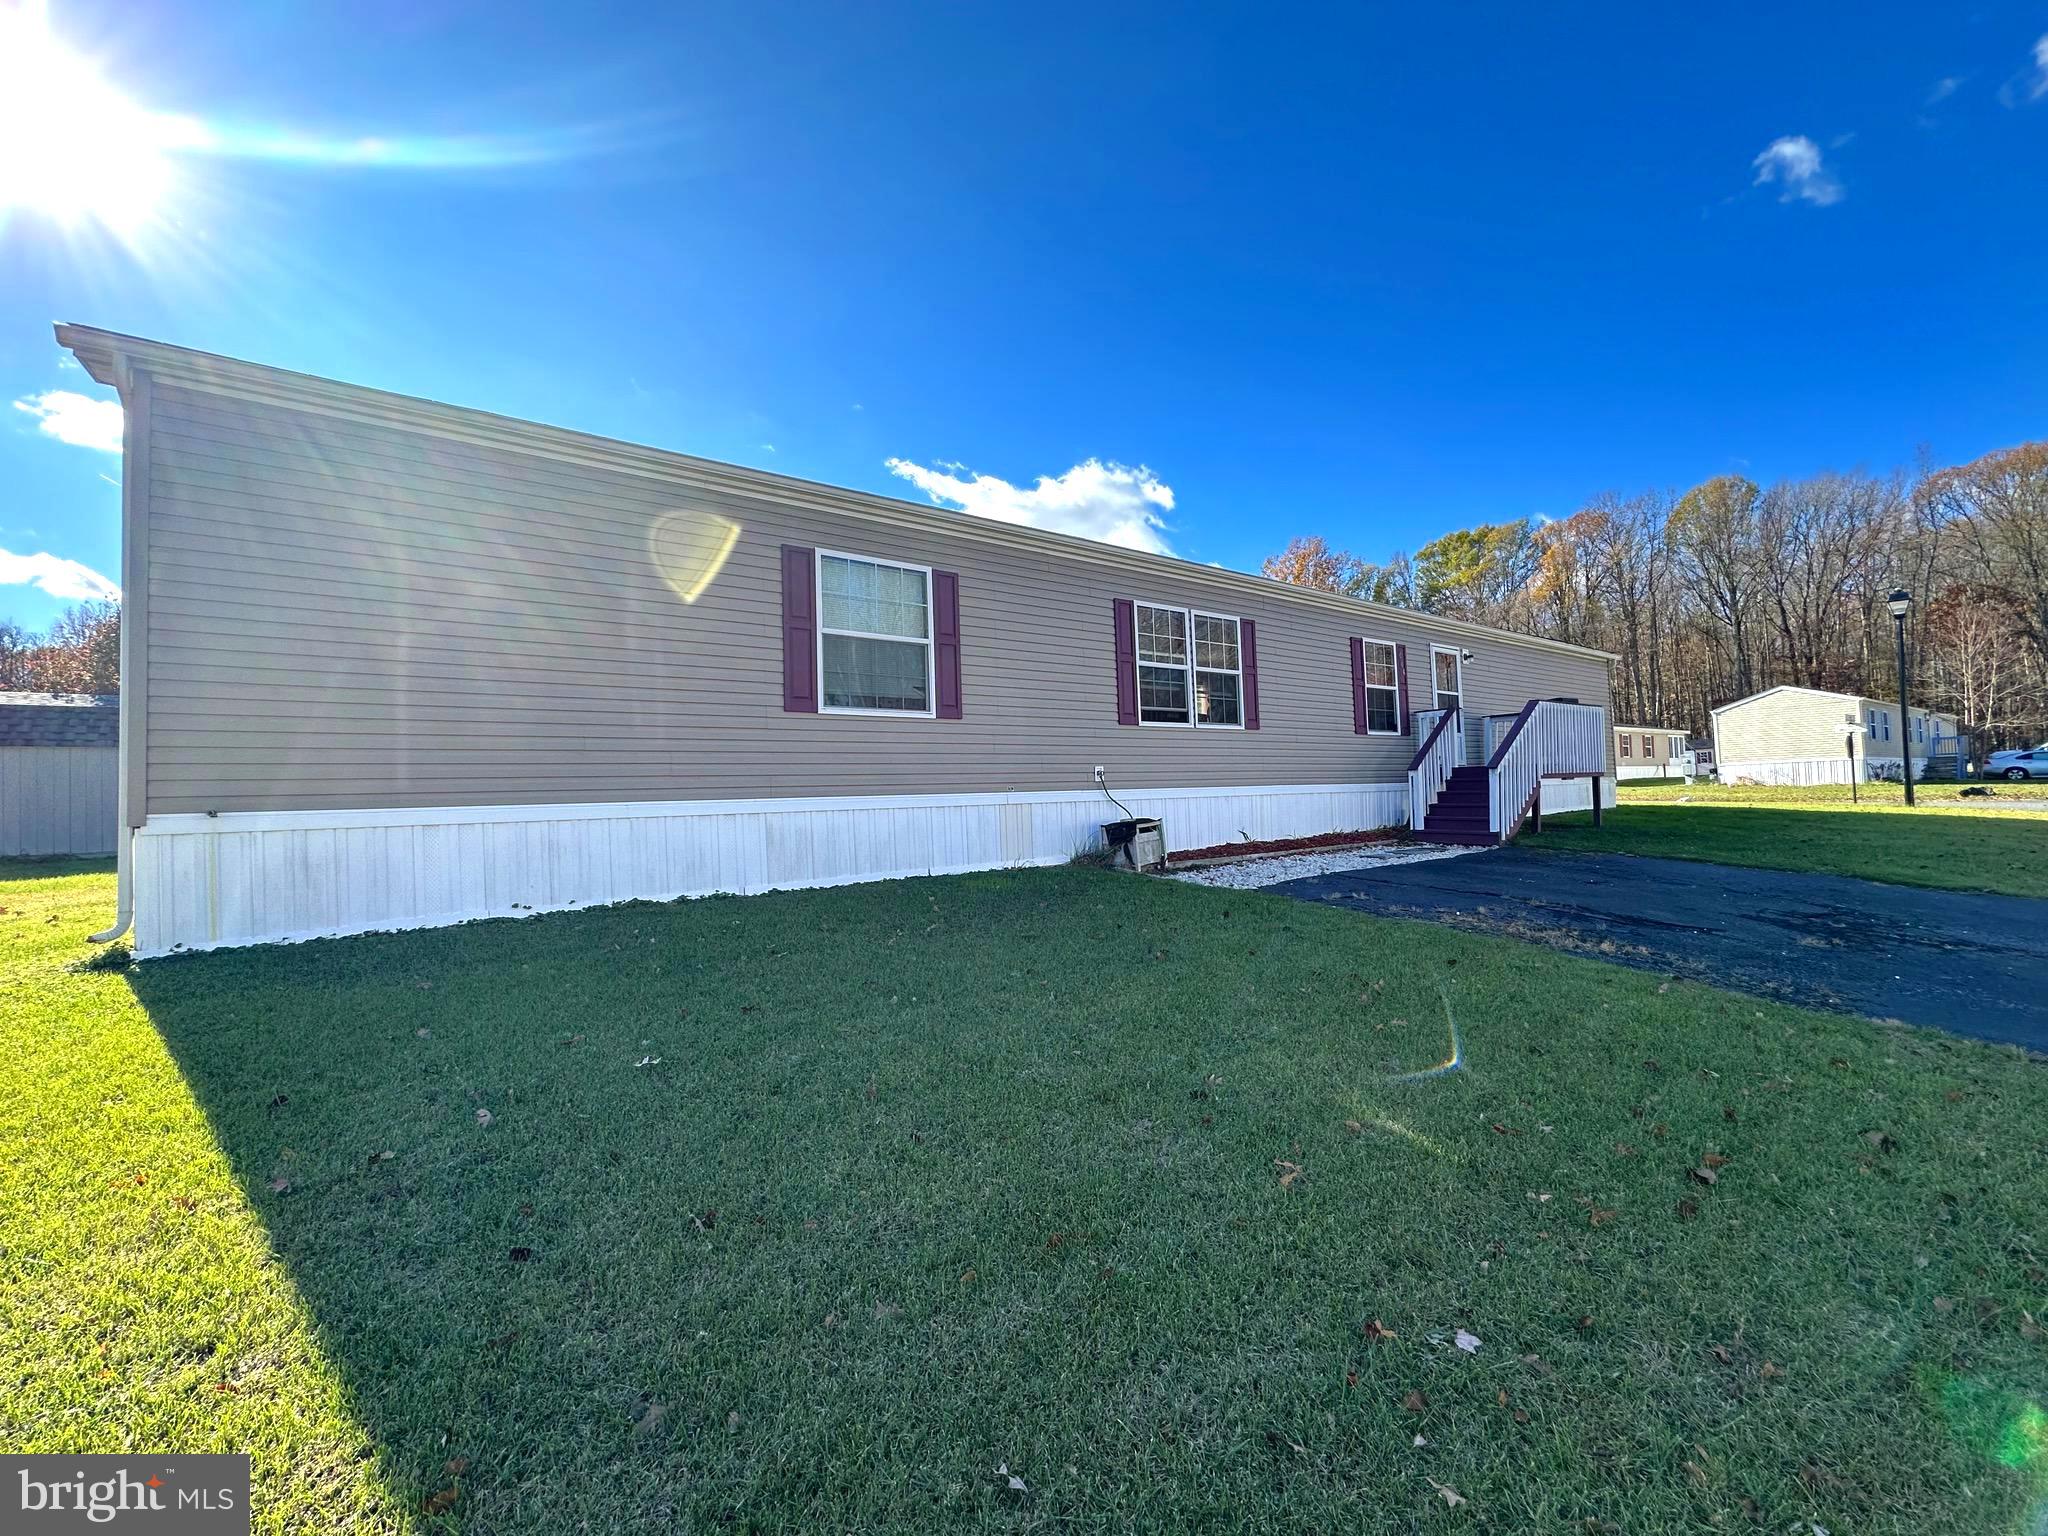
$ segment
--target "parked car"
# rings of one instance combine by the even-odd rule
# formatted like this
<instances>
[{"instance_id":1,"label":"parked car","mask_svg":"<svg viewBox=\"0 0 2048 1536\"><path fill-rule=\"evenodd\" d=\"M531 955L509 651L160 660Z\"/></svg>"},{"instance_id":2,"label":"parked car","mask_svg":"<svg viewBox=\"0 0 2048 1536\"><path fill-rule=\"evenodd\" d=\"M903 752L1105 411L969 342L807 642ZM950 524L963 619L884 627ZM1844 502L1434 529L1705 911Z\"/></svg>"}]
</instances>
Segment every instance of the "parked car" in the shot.
<instances>
[{"instance_id":1,"label":"parked car","mask_svg":"<svg viewBox=\"0 0 2048 1536\"><path fill-rule=\"evenodd\" d=\"M1999 777L2016 781L2034 778L2048 778L2048 742L2031 749L2016 749L1994 752L1987 757L1984 769L1984 777Z\"/></svg>"}]
</instances>

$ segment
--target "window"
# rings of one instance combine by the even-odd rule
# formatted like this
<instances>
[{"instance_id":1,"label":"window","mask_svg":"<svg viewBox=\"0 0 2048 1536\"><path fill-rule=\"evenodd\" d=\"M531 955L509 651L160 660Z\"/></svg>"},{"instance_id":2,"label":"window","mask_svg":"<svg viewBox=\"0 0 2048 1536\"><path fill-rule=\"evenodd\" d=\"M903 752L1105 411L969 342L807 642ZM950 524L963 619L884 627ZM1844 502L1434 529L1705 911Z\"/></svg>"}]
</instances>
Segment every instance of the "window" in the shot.
<instances>
[{"instance_id":1,"label":"window","mask_svg":"<svg viewBox=\"0 0 2048 1536\"><path fill-rule=\"evenodd\" d=\"M1400 719L1396 647L1391 643L1364 640L1362 644L1363 672L1366 701L1367 734L1402 735L1402 723Z\"/></svg>"},{"instance_id":2,"label":"window","mask_svg":"<svg viewBox=\"0 0 2048 1536\"><path fill-rule=\"evenodd\" d=\"M1238 619L1142 603L1134 604L1139 715L1142 724L1241 728L1243 721L1242 662Z\"/></svg>"},{"instance_id":3,"label":"window","mask_svg":"<svg viewBox=\"0 0 2048 1536\"><path fill-rule=\"evenodd\" d=\"M1874 741L1879 738L1878 712L1874 709L1867 709L1867 731L1869 739Z\"/></svg>"},{"instance_id":4,"label":"window","mask_svg":"<svg viewBox=\"0 0 2048 1536\"><path fill-rule=\"evenodd\" d=\"M1619 756L1624 759L1632 757L1633 733L1623 732L1618 736Z\"/></svg>"},{"instance_id":5,"label":"window","mask_svg":"<svg viewBox=\"0 0 2048 1536\"><path fill-rule=\"evenodd\" d=\"M1462 692L1461 657L1459 651L1432 647L1432 668L1437 710L1447 710L1460 704Z\"/></svg>"},{"instance_id":6,"label":"window","mask_svg":"<svg viewBox=\"0 0 2048 1536\"><path fill-rule=\"evenodd\" d=\"M820 551L818 563L821 706L825 711L886 713L926 716L932 715L930 573L927 568Z\"/></svg>"},{"instance_id":7,"label":"window","mask_svg":"<svg viewBox=\"0 0 2048 1536\"><path fill-rule=\"evenodd\" d=\"M1923 743L1925 739L1924 732L1925 716L1915 716L1912 721L1913 733L1913 740L1917 743Z\"/></svg>"},{"instance_id":8,"label":"window","mask_svg":"<svg viewBox=\"0 0 2048 1536\"><path fill-rule=\"evenodd\" d=\"M1655 748L1652 736L1644 732L1642 740L1645 760L1655 758Z\"/></svg>"}]
</instances>

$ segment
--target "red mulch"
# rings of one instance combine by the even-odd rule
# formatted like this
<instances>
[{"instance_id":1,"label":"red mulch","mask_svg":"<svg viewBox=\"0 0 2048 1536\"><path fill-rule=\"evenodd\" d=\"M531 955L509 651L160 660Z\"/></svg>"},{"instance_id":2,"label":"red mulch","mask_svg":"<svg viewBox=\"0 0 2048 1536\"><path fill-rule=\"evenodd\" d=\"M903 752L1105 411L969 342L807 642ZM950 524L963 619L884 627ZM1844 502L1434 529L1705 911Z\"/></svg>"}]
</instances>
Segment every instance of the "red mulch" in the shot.
<instances>
[{"instance_id":1,"label":"red mulch","mask_svg":"<svg viewBox=\"0 0 2048 1536\"><path fill-rule=\"evenodd\" d=\"M1174 850L1169 857L1169 864L1203 859L1285 852L1329 850L1393 842L1399 839L1399 829L1384 829L1374 831L1333 833L1301 838L1237 842L1197 849Z\"/></svg>"}]
</instances>

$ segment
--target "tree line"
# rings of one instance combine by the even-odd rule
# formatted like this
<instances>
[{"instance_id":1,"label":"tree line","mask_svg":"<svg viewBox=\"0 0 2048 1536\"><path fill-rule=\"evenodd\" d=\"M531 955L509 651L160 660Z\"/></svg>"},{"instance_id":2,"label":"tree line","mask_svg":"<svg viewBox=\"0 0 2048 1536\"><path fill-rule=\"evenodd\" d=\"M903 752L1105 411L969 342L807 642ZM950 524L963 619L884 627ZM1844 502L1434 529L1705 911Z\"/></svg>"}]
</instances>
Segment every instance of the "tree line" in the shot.
<instances>
[{"instance_id":1,"label":"tree line","mask_svg":"<svg viewBox=\"0 0 2048 1536\"><path fill-rule=\"evenodd\" d=\"M2048 440L1994 452L1957 467L1891 474L1825 473L1763 486L1738 475L1718 476L1684 492L1605 493L1558 520L1518 519L1457 530L1379 564L1333 547L1319 534L1297 537L1262 566L1268 577L1611 651L1617 656L1613 705L1617 722L1707 732L1711 708L1770 686L1788 683L1889 699L1899 689L1890 592L1903 587L1914 599L1908 622L1909 673L1914 703L1956 713L1980 750L2048 739Z\"/></svg>"},{"instance_id":2,"label":"tree line","mask_svg":"<svg viewBox=\"0 0 2048 1536\"><path fill-rule=\"evenodd\" d=\"M32 633L13 621L0 620L0 691L112 694L118 692L120 606L111 602L85 602L68 609L43 633Z\"/></svg>"}]
</instances>

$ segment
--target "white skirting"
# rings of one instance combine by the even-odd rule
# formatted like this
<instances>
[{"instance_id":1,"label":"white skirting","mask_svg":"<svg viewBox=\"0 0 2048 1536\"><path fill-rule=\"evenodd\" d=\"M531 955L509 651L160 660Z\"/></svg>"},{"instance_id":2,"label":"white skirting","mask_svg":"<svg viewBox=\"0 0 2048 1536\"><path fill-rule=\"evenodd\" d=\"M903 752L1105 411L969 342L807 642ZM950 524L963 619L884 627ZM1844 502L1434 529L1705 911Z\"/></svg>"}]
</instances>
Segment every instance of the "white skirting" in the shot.
<instances>
[{"instance_id":1,"label":"white skirting","mask_svg":"<svg viewBox=\"0 0 2048 1536\"><path fill-rule=\"evenodd\" d=\"M1723 784L1734 784L1746 779L1758 784L1803 786L1851 783L1852 773L1846 755L1829 758L1730 761L1719 766L1718 776ZM1898 776L1902 771L1903 758L1873 755L1858 762L1863 777L1876 773ZM1913 760L1914 777L1918 780L1926 775L1927 759L1916 756Z\"/></svg>"},{"instance_id":2,"label":"white skirting","mask_svg":"<svg viewBox=\"0 0 2048 1536\"><path fill-rule=\"evenodd\" d=\"M1540 805L1544 814L1592 810L1592 779L1581 777L1564 779L1547 779L1542 781ZM1600 780L1602 809L1611 809L1616 805L1614 777L1603 775Z\"/></svg>"},{"instance_id":3,"label":"white skirting","mask_svg":"<svg viewBox=\"0 0 2048 1536\"><path fill-rule=\"evenodd\" d=\"M1680 764L1674 762L1665 764L1622 764L1617 767L1616 776L1619 780L1683 778L1683 770Z\"/></svg>"},{"instance_id":4,"label":"white skirting","mask_svg":"<svg viewBox=\"0 0 2048 1536\"><path fill-rule=\"evenodd\" d=\"M1097 791L247 813L151 816L133 840L134 944L138 956L452 923L625 901L811 887L1063 861L1100 843L1100 824L1123 814ZM1117 790L1134 815L1163 818L1170 849L1386 827L1406 822L1407 785L1388 784Z\"/></svg>"}]
</instances>

